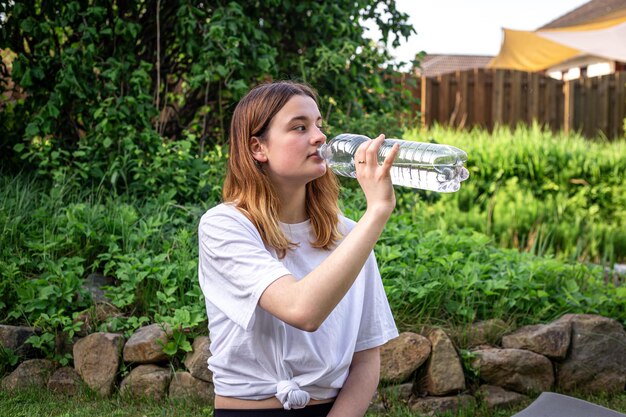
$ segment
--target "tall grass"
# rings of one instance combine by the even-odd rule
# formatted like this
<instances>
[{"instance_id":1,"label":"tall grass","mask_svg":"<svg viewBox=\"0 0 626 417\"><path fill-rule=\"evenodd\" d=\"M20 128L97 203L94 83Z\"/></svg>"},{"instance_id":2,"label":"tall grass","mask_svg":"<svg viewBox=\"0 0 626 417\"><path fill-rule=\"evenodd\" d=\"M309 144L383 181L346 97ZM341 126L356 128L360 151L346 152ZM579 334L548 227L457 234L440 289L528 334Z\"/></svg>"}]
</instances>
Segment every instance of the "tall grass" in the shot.
<instances>
[{"instance_id":1,"label":"tall grass","mask_svg":"<svg viewBox=\"0 0 626 417\"><path fill-rule=\"evenodd\" d=\"M612 142L590 141L576 135L554 134L535 125L530 127L519 126L515 129L499 128L491 134L484 130L476 129L466 133L438 126L424 133L416 130L407 133L407 138L422 141L431 139L461 148L469 154L468 167L472 175L456 194L435 196L423 209L424 215L433 222L461 228L468 227L491 236L502 246L516 248L542 255L555 255L566 259L609 264L626 261L626 140Z\"/></svg>"},{"instance_id":2,"label":"tall grass","mask_svg":"<svg viewBox=\"0 0 626 417\"><path fill-rule=\"evenodd\" d=\"M195 225L205 207L199 206L180 206L170 199L171 195L162 194L150 200L132 203L125 196L115 197L97 190L72 190L42 185L25 174L14 177L0 176L0 312L0 323L37 325L47 331L62 331L64 326L70 326L73 313L91 306L90 296L82 285L87 275L95 272L113 276L116 282L107 292L114 305L127 313L125 317L112 319L106 329L130 332L143 323L157 319L166 320L177 317L176 322L192 327L205 320L201 293L197 285L197 249Z\"/></svg>"}]
</instances>

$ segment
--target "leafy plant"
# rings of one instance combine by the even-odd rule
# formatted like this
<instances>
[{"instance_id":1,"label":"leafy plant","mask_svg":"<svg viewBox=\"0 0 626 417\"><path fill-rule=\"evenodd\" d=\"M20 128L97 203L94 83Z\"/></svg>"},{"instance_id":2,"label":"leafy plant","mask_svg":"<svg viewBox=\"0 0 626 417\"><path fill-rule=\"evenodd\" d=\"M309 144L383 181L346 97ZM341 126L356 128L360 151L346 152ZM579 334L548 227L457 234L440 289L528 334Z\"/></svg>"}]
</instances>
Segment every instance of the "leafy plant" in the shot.
<instances>
[{"instance_id":1,"label":"leafy plant","mask_svg":"<svg viewBox=\"0 0 626 417\"><path fill-rule=\"evenodd\" d=\"M20 357L10 348L6 348L0 344L0 376L2 376L15 367L19 361Z\"/></svg>"},{"instance_id":2,"label":"leafy plant","mask_svg":"<svg viewBox=\"0 0 626 417\"><path fill-rule=\"evenodd\" d=\"M427 132L412 131L406 134L408 138L424 141L430 137L465 150L469 156L468 165L471 175L457 193L446 195L429 195L428 200L419 203L423 214L434 222L453 228L471 228L493 237L499 245L523 250L540 255L547 255L611 265L626 259L626 196L623 179L626 172L626 161L618 156L626 153L626 141L593 142L578 136L564 136L550 132L536 125L531 127L501 128L492 134L478 129L465 133L446 128L437 127ZM399 202L412 192L398 188Z\"/></svg>"},{"instance_id":3,"label":"leafy plant","mask_svg":"<svg viewBox=\"0 0 626 417\"><path fill-rule=\"evenodd\" d=\"M60 310L52 315L44 313L35 321L34 326L40 329L41 333L30 336L26 341L41 352L46 358L54 360L62 366L66 366L72 362L72 353L64 352L62 344L67 340L71 340L80 329L83 322L73 320L71 316L65 314L64 310Z\"/></svg>"},{"instance_id":4,"label":"leafy plant","mask_svg":"<svg viewBox=\"0 0 626 417\"><path fill-rule=\"evenodd\" d=\"M422 324L463 325L477 320L501 317L517 325L548 321L569 312L597 313L626 322L625 289L600 266L565 261L565 253L601 253L606 247L621 253L621 208L615 206L623 186L611 176L592 177L595 185L567 188L574 168L567 167L562 180L533 175L519 167L513 171L509 166L511 148L535 140L532 132L519 131L515 135L529 135L522 140L472 133L477 151L473 151L470 144L459 146L478 158L482 152L493 156L470 168L473 174L458 193L447 195L397 188L397 207L375 249L382 277L396 320L402 329L418 329ZM74 314L88 307L93 303L81 284L88 273L100 273L115 278L106 295L124 314L99 323L98 330L123 332L127 338L139 327L152 323L167 323L173 331L172 338L163 344L175 364L181 359L195 335L206 331L205 300L197 282L197 222L205 210L219 202L219 185L207 183L209 199L200 198L186 205L177 201L173 190L141 199L108 193L97 187L78 190L62 183L54 187L23 174L16 176L0 175L0 315L3 323L45 326L46 330L34 341L49 357L56 358L51 339L72 330ZM341 208L348 217L358 219L366 208L366 201L354 179L342 179ZM595 144L587 147L588 158L621 150L619 144ZM618 172L623 163L618 157L603 161L597 172ZM546 159L557 159L553 137L541 135ZM227 154L209 149L215 159L215 166L222 166ZM576 237L582 225L596 225L587 229L588 244ZM453 132L441 131L442 142L452 143ZM495 186L481 171L498 173ZM215 184L221 184L222 171L214 169ZM594 195L593 188L615 190ZM547 170L537 160L534 171ZM576 140L570 150L578 148ZM511 246L525 250L501 248Z\"/></svg>"},{"instance_id":5,"label":"leafy plant","mask_svg":"<svg viewBox=\"0 0 626 417\"><path fill-rule=\"evenodd\" d=\"M331 119L344 120L369 114L373 120L394 121L383 115L406 110L411 100L394 77L395 65L381 65L388 61L387 41L394 45L414 32L407 15L397 10L395 1L361 0L281 2L274 0L251 2L218 2L156 1L115 3L99 0L90 3L57 1L11 2L0 3L0 49L11 51L10 65L0 66L14 85L0 84L0 91L20 89L24 94L0 112L0 137L9 140L1 158L13 161L20 157L23 165L56 184L69 184L74 187L99 186L139 198L173 190L179 203L211 194L218 184L211 181L222 168L212 163L224 161L206 152L226 142L228 120L236 102L251 86L268 79L299 79L310 83L322 93L322 107ZM382 31L381 44L374 44L361 23L369 19Z\"/></svg>"}]
</instances>

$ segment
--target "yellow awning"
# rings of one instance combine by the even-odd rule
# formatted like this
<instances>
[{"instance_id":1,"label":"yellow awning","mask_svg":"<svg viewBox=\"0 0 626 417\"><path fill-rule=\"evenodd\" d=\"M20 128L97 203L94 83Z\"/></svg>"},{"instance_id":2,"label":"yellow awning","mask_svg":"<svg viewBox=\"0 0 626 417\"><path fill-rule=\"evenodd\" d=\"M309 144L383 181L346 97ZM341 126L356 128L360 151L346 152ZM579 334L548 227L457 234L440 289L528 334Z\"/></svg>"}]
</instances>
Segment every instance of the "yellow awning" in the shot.
<instances>
[{"instance_id":1,"label":"yellow awning","mask_svg":"<svg viewBox=\"0 0 626 417\"><path fill-rule=\"evenodd\" d=\"M626 62L626 9L622 9L602 18L573 26L554 29L545 29L534 31L522 31L503 28L503 42L499 53L489 64L490 68L513 69L524 71L538 71L546 69L578 55L590 55L602 57L611 60Z\"/></svg>"}]
</instances>

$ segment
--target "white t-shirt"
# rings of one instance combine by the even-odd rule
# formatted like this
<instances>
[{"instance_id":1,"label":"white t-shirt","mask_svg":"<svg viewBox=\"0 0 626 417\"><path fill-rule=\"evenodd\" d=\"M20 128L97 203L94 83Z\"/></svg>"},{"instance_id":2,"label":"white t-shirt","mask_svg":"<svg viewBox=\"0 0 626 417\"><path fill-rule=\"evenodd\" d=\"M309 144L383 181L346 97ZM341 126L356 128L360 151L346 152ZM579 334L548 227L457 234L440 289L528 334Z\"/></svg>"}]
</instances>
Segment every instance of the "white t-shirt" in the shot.
<instances>
[{"instance_id":1,"label":"white t-shirt","mask_svg":"<svg viewBox=\"0 0 626 417\"><path fill-rule=\"evenodd\" d=\"M199 281L205 298L209 324L211 357L207 362L212 373L216 394L240 399L257 400L276 396L286 409L304 407L309 399L328 399L336 396L346 380L353 353L382 345L398 334L382 283L373 251L369 257L351 289L315 332L306 332L293 327L278 319L258 306L261 294L275 280L289 273L299 280L320 264L332 252L311 247L312 229L310 221L296 224L280 224L288 238L299 245L280 260L272 248L265 246L257 229L240 211L230 204L221 204L204 213L199 225ZM340 230L345 236L354 226L355 222L340 216Z\"/></svg>"}]
</instances>

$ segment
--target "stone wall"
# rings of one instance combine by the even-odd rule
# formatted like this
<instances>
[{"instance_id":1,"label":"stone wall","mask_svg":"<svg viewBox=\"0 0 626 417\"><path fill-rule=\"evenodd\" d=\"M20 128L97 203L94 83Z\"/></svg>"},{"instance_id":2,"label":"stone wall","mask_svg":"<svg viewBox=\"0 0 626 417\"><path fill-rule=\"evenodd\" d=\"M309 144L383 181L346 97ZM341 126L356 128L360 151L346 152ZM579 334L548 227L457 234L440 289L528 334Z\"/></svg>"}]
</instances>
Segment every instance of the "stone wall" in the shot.
<instances>
[{"instance_id":1,"label":"stone wall","mask_svg":"<svg viewBox=\"0 0 626 417\"><path fill-rule=\"evenodd\" d=\"M580 315L568 314L549 324L527 326L507 333L505 323L496 319L479 323L458 334L447 334L439 329L427 329L419 334L404 333L383 347L381 373L382 397L406 402L413 411L426 414L455 409L480 401L490 408L508 407L527 400L529 395L554 390L562 392L611 393L624 391L626 383L626 333L622 325L615 320L595 315ZM459 354L459 346L464 348L464 360Z\"/></svg>"},{"instance_id":2,"label":"stone wall","mask_svg":"<svg viewBox=\"0 0 626 417\"><path fill-rule=\"evenodd\" d=\"M405 402L415 413L430 414L466 407L479 401L491 408L506 407L527 400L529 395L557 389L562 392L610 393L624 391L626 383L626 333L622 325L615 320L595 315L566 315L551 323L524 327L508 333L502 321L494 320L478 323L461 332L448 332L435 328L424 329L419 333L404 332L381 349L381 386L372 403L372 409L382 411L391 400ZM210 354L208 336L195 338L192 351L184 359L184 370L172 372L160 343L168 338L168 328L154 324L139 329L126 341L121 334L98 332L89 334L76 341L72 347L74 367L59 367L49 360L33 358L24 361L0 382L1 389L12 390L34 385L71 395L86 387L104 396L109 396L118 391L124 395L162 399L168 396L172 398L191 398L210 403L214 397L211 373L206 366ZM0 344L30 358L34 352L23 342L36 331L31 328L0 325ZM130 371L123 378L119 377L122 363ZM459 347L465 352L461 358Z\"/></svg>"}]
</instances>

